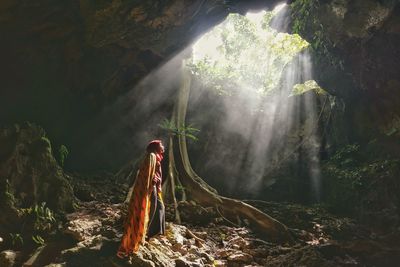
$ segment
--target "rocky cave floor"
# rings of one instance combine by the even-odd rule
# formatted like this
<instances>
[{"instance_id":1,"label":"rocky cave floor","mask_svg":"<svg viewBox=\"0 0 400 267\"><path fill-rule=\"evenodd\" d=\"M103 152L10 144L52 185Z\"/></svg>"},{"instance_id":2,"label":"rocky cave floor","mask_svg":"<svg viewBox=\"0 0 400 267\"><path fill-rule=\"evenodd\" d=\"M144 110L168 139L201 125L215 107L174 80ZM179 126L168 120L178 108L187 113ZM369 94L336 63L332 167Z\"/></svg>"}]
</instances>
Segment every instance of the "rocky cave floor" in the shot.
<instances>
[{"instance_id":1,"label":"rocky cave floor","mask_svg":"<svg viewBox=\"0 0 400 267\"><path fill-rule=\"evenodd\" d=\"M122 224L125 207L122 203L128 188L126 184L111 182L110 175L103 174L73 180L75 194L80 200L74 212L66 215L57 234L52 235L44 246L37 249L35 253L17 258L16 266L74 266L229 266L392 266L397 266L400 261L400 229L395 233L383 234L351 219L332 215L320 207L310 207L293 204L256 201L252 204L284 223L290 228L296 240L295 244L274 244L262 239L245 226L232 225L217 214L188 202L181 203L182 225L172 223L171 207L167 206L167 235L153 238L142 247L137 255L125 260L119 259L115 255L122 232ZM200 240L196 240L192 234L196 235Z\"/></svg>"}]
</instances>

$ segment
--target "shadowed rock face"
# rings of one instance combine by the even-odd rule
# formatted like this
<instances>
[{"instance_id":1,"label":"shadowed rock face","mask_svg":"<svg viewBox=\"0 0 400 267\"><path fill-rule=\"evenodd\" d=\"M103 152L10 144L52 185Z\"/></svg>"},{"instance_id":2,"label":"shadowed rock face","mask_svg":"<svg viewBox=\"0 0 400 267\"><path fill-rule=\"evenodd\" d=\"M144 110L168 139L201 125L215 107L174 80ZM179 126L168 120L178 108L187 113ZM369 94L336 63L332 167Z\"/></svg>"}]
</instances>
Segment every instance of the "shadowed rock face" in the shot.
<instances>
[{"instance_id":1,"label":"shadowed rock face","mask_svg":"<svg viewBox=\"0 0 400 267\"><path fill-rule=\"evenodd\" d=\"M202 33L223 20L231 11L244 13L248 8L259 8L273 5L276 1L184 1L180 0L166 1L89 1L64 2L45 0L36 2L24 1L3 1L0 5L0 59L0 76L2 83L0 94L0 123L5 124L28 120L36 122L43 126L55 143L64 143L75 151L72 155L78 155L89 148L84 146L93 136L93 131L81 130L98 115L101 110L115 102L117 97L124 94L161 63L190 44ZM136 128L145 127L140 119L133 119L131 125ZM93 160L80 157L77 162ZM108 168L103 162L96 163Z\"/></svg>"},{"instance_id":2,"label":"shadowed rock face","mask_svg":"<svg viewBox=\"0 0 400 267\"><path fill-rule=\"evenodd\" d=\"M43 129L35 125L26 123L21 125L16 125L6 128L0 128L0 205L3 211L3 215L0 219L0 232L2 233L19 226L18 213L21 213L21 208L26 208L46 202L48 207L57 212L70 211L73 207L74 198L72 188L69 183L69 178L60 167L53 156L50 141L46 137Z\"/></svg>"},{"instance_id":3,"label":"shadowed rock face","mask_svg":"<svg viewBox=\"0 0 400 267\"><path fill-rule=\"evenodd\" d=\"M248 8L272 6L275 1L267 1L261 5L262 1L249 1L246 5L231 4L227 1L185 1L181 0L165 1L87 1L68 3L60 3L56 1L23 2L3 1L0 5L0 30L2 34L1 53L2 58L1 71L6 88L29 90L38 89L47 94L53 94L63 97L79 97L92 108L101 108L104 104L113 102L117 96L129 89L162 61L183 49L202 33L223 20L232 11L244 13ZM7 96L19 99L20 94L8 92ZM60 89L64 89L64 94L57 93ZM47 87L61 87L43 89Z\"/></svg>"},{"instance_id":4,"label":"shadowed rock face","mask_svg":"<svg viewBox=\"0 0 400 267\"><path fill-rule=\"evenodd\" d=\"M12 127L1 129L0 137L2 148L7 147L7 150L2 149L0 171L2 182L7 179L9 183L9 193L14 194L16 201L14 204L24 207L32 203L48 202L48 206L54 209L67 210L71 210L73 200L72 189L69 185L68 178L58 164L53 156L50 142L47 138L43 129L35 125L26 123L21 125L15 125ZM56 197L60 199L55 202Z\"/></svg>"},{"instance_id":5,"label":"shadowed rock face","mask_svg":"<svg viewBox=\"0 0 400 267\"><path fill-rule=\"evenodd\" d=\"M321 1L316 14L312 15L323 30L324 35L332 44L329 52L336 56L343 64L343 70L334 67L327 57L316 63L316 78L322 87L345 100L347 104L347 113L355 138L370 139L377 134L386 134L392 129L399 129L400 75L400 6L398 1L376 1L372 0L362 1L354 1L343 0L339 1ZM315 41L315 32L309 30L313 27L309 26L302 34L304 38L311 42Z\"/></svg>"},{"instance_id":6,"label":"shadowed rock face","mask_svg":"<svg viewBox=\"0 0 400 267\"><path fill-rule=\"evenodd\" d=\"M52 140L57 144L65 143L73 152L70 157L77 157L73 164L82 168L107 167L116 167L126 160L127 154L119 159L106 159L102 160L79 156L92 148L86 145L97 133L98 128L107 129L106 121L98 118L99 113L129 91L133 95L141 96L140 90L135 85L158 66L189 45L204 32L220 22L231 12L244 14L249 10L272 8L279 1L201 0L137 1L105 0L99 1L87 0L64 2L47 0L37 1L5 1L0 2L0 79L2 83L0 93L0 123L5 124L28 120L36 122L44 126ZM319 63L317 77L321 85L334 94L350 99L357 110L364 114L370 112L376 116L384 114L387 122L379 127L386 129L396 124L394 113L398 117L399 75L399 8L394 1L322 1L318 17L328 36L336 45L335 52L346 65L345 71L333 69L328 62ZM147 121L137 117L131 119L131 128L137 129L147 127ZM171 105L167 104L163 110L168 118ZM311 39L314 32L304 32L304 38ZM377 104L364 111L365 102ZM106 140L103 146L110 146L116 140ZM125 129L127 137L132 134L132 129ZM124 113L113 114L115 120ZM97 124L88 126L95 118ZM358 98L364 99L359 103ZM92 162L92 166L85 164Z\"/></svg>"}]
</instances>

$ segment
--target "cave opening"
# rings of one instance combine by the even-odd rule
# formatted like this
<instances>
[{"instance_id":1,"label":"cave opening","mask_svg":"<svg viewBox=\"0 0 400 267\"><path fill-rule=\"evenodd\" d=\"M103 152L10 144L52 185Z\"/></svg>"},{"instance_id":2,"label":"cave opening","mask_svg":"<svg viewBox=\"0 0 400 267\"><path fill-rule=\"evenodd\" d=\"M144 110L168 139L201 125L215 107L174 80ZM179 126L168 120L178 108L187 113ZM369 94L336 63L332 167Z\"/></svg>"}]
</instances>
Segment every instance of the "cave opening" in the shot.
<instances>
[{"instance_id":1,"label":"cave opening","mask_svg":"<svg viewBox=\"0 0 400 267\"><path fill-rule=\"evenodd\" d=\"M195 170L212 186L228 196L268 199L266 189L277 182L282 176L277 170L288 162L292 173L284 174L298 180L294 182L303 196L297 201L319 201L321 197L321 182L319 161L320 139L319 123L322 103L328 101L329 95L313 80L312 55L309 43L296 34L289 34L284 32L288 18L287 4L282 4L269 11L249 12L245 15L231 14L221 23L205 34L193 46L192 56L187 65L191 72L193 79L187 120L200 129L198 141L191 142L189 150Z\"/></svg>"}]
</instances>

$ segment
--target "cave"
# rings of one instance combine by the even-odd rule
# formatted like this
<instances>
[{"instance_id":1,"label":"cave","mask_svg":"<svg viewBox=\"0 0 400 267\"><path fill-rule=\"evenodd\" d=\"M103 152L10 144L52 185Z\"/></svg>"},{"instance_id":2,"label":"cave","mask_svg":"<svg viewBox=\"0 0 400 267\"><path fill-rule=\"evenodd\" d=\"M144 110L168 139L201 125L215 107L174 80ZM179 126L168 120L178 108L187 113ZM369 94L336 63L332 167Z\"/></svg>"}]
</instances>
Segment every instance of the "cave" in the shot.
<instances>
[{"instance_id":1,"label":"cave","mask_svg":"<svg viewBox=\"0 0 400 267\"><path fill-rule=\"evenodd\" d=\"M0 5L0 175L0 195L3 213L0 217L0 266L398 266L400 251L400 4L395 0L264 0L126 1L114 0L65 2L44 0L34 2L5 0ZM115 256L121 237L124 219L127 215L127 196L135 181L136 173L148 142L160 138L167 148L162 164L167 225L167 233L145 243L137 254L123 261Z\"/></svg>"}]
</instances>

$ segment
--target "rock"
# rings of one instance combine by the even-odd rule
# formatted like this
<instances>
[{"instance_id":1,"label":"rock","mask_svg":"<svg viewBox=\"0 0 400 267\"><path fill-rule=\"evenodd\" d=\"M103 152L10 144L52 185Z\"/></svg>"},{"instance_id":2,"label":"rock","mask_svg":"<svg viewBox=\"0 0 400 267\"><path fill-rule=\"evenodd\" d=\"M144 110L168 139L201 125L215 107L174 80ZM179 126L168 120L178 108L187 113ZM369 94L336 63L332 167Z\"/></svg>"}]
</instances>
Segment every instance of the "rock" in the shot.
<instances>
[{"instance_id":1,"label":"rock","mask_svg":"<svg viewBox=\"0 0 400 267\"><path fill-rule=\"evenodd\" d=\"M15 266L16 258L18 257L18 253L14 251L10 250L6 250L1 252L0 253L0 266L3 267L11 267Z\"/></svg>"},{"instance_id":2,"label":"rock","mask_svg":"<svg viewBox=\"0 0 400 267\"><path fill-rule=\"evenodd\" d=\"M179 243L174 244L171 248L172 248L172 250L176 251L180 251L178 252L182 251L182 249L183 245Z\"/></svg>"},{"instance_id":3,"label":"rock","mask_svg":"<svg viewBox=\"0 0 400 267\"><path fill-rule=\"evenodd\" d=\"M245 249L244 252L249 254L253 256L254 257L262 258L266 258L269 254L269 252L268 248L254 248L252 249Z\"/></svg>"},{"instance_id":4,"label":"rock","mask_svg":"<svg viewBox=\"0 0 400 267\"><path fill-rule=\"evenodd\" d=\"M190 248L188 252L192 254L198 255L199 254L200 254L199 248L193 246L193 247Z\"/></svg>"},{"instance_id":5,"label":"rock","mask_svg":"<svg viewBox=\"0 0 400 267\"><path fill-rule=\"evenodd\" d=\"M139 254L133 254L129 261L133 266L144 267L156 267L155 263L149 260L145 259Z\"/></svg>"},{"instance_id":6,"label":"rock","mask_svg":"<svg viewBox=\"0 0 400 267\"><path fill-rule=\"evenodd\" d=\"M391 263L397 261L397 249L374 246L379 238L373 243L338 242L330 241L318 246L311 246L302 240L294 245L278 245L256 238L254 234L246 228L231 227L223 225L215 225L211 227L177 225L173 223L167 223L166 235L153 237L140 248L138 253L127 259L121 260L115 256L121 237L121 226L120 222L123 206L103 203L94 201L82 203L77 211L66 216L70 221L67 225L71 234L75 235L77 240L81 240L76 247L63 251L61 260L65 262L68 267L93 266L111 266L180 267L206 267L218 266L222 267L265 266L314 266L323 267L361 265L365 262L358 262L358 258L367 252L374 255L366 259L372 259L376 266L380 266L379 263ZM299 233L303 230L313 236L329 236L326 231L330 232L333 236L340 234L339 229L348 229L349 225L356 226L346 220L334 218L318 209L306 208L299 205L279 204L275 203L271 209L284 218L288 213L299 218L292 222L296 227L296 235L301 237ZM205 242L200 245L196 243L188 231L205 237ZM363 231L368 238L372 234L368 231Z\"/></svg>"},{"instance_id":7,"label":"rock","mask_svg":"<svg viewBox=\"0 0 400 267\"><path fill-rule=\"evenodd\" d=\"M207 232L203 231L201 232L194 232L195 235L200 238L204 240L207 238L208 234Z\"/></svg>"},{"instance_id":8,"label":"rock","mask_svg":"<svg viewBox=\"0 0 400 267\"><path fill-rule=\"evenodd\" d=\"M174 245L175 244L179 244L183 245L185 240L186 240L185 235L186 237L186 231L187 233L186 227L178 225L168 223L167 226L167 231L166 236L167 236L169 241Z\"/></svg>"},{"instance_id":9,"label":"rock","mask_svg":"<svg viewBox=\"0 0 400 267\"><path fill-rule=\"evenodd\" d=\"M298 249L293 249L289 251L284 251L284 254L278 254L269 256L261 261L264 266L304 266L332 267L337 265L325 259L314 247L310 246L306 246Z\"/></svg>"},{"instance_id":10,"label":"rock","mask_svg":"<svg viewBox=\"0 0 400 267\"><path fill-rule=\"evenodd\" d=\"M51 144L44 131L41 127L30 123L24 123L22 124L0 129L0 191L7 189L12 196L12 201L5 202L8 206L17 208L20 206L28 207L45 202L50 209L58 211L69 211L73 209L72 205L75 199L73 195L72 188L69 182L69 178L63 171L52 154ZM9 225L9 222L3 221L3 215L0 218L0 226ZM7 217L6 220L16 222ZM1 196L6 192L0 192ZM4 186L7 182L9 186Z\"/></svg>"},{"instance_id":11,"label":"rock","mask_svg":"<svg viewBox=\"0 0 400 267\"><path fill-rule=\"evenodd\" d=\"M175 261L176 267L191 267L192 265L186 260L182 258L177 259Z\"/></svg>"},{"instance_id":12,"label":"rock","mask_svg":"<svg viewBox=\"0 0 400 267\"><path fill-rule=\"evenodd\" d=\"M83 241L90 238L92 235L99 231L102 225L99 219L95 219L91 217L86 217L82 215L77 215L76 219L73 220L69 222L64 232L71 235L78 241Z\"/></svg>"},{"instance_id":13,"label":"rock","mask_svg":"<svg viewBox=\"0 0 400 267\"><path fill-rule=\"evenodd\" d=\"M151 245L153 244L149 244L145 246L141 246L138 252L134 257L134 259L133 263L139 264L136 266L146 266L151 263L152 265L153 263L155 267L174 267L174 264L172 260L171 262L171 258L175 256L172 251L168 250L167 247L157 245L157 246ZM140 264L138 263L142 264L144 265L138 265Z\"/></svg>"},{"instance_id":14,"label":"rock","mask_svg":"<svg viewBox=\"0 0 400 267\"><path fill-rule=\"evenodd\" d=\"M327 243L320 245L317 247L319 251L320 252L327 258L329 259L335 256L343 256L345 253L343 249L337 244L333 242L328 242L330 243Z\"/></svg>"},{"instance_id":15,"label":"rock","mask_svg":"<svg viewBox=\"0 0 400 267\"><path fill-rule=\"evenodd\" d=\"M47 245L43 245L43 246L38 247L35 251L30 257L23 265L23 267L30 267L37 266L41 258L43 258L43 253Z\"/></svg>"},{"instance_id":16,"label":"rock","mask_svg":"<svg viewBox=\"0 0 400 267\"><path fill-rule=\"evenodd\" d=\"M77 241L81 242L85 240L91 240L93 236L100 235L112 239L117 238L117 230L113 227L121 218L121 205L114 205L101 203L95 201L91 202L81 203L80 209L73 213L67 214L66 216L69 221L66 225L64 232L74 237Z\"/></svg>"},{"instance_id":17,"label":"rock","mask_svg":"<svg viewBox=\"0 0 400 267\"><path fill-rule=\"evenodd\" d=\"M253 257L249 254L240 252L236 252L228 257L228 262L243 263L251 263L253 261Z\"/></svg>"},{"instance_id":18,"label":"rock","mask_svg":"<svg viewBox=\"0 0 400 267\"><path fill-rule=\"evenodd\" d=\"M228 266L227 263L227 261L225 260L215 260L214 262L214 266L217 267L224 267Z\"/></svg>"},{"instance_id":19,"label":"rock","mask_svg":"<svg viewBox=\"0 0 400 267\"><path fill-rule=\"evenodd\" d=\"M75 196L80 200L83 201L91 201L95 199L94 195L93 194L90 190L91 189L85 188L75 188L74 191Z\"/></svg>"},{"instance_id":20,"label":"rock","mask_svg":"<svg viewBox=\"0 0 400 267\"><path fill-rule=\"evenodd\" d=\"M214 257L213 257L210 255L206 253L203 252L199 254L202 258L203 259L208 263L212 264L214 261Z\"/></svg>"},{"instance_id":21,"label":"rock","mask_svg":"<svg viewBox=\"0 0 400 267\"><path fill-rule=\"evenodd\" d=\"M109 262L116 258L120 259L115 256L119 243L118 241L110 240L104 237L100 236L95 236L88 239L77 244L77 246L62 251L61 256L61 260L65 261L68 267L93 266L112 266Z\"/></svg>"},{"instance_id":22,"label":"rock","mask_svg":"<svg viewBox=\"0 0 400 267\"><path fill-rule=\"evenodd\" d=\"M243 238L239 236L235 236L237 237L234 237L228 241L228 246L237 246L237 249L242 249L248 247L250 243Z\"/></svg>"},{"instance_id":23,"label":"rock","mask_svg":"<svg viewBox=\"0 0 400 267\"><path fill-rule=\"evenodd\" d=\"M231 249L227 249L223 248L225 249L218 249L216 252L216 256L219 258L226 258L234 252L235 251Z\"/></svg>"}]
</instances>

